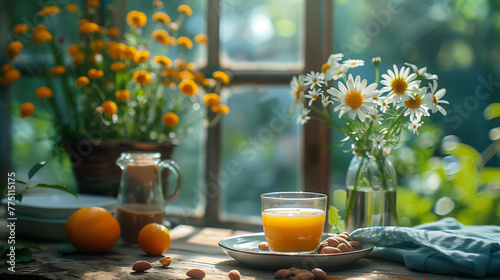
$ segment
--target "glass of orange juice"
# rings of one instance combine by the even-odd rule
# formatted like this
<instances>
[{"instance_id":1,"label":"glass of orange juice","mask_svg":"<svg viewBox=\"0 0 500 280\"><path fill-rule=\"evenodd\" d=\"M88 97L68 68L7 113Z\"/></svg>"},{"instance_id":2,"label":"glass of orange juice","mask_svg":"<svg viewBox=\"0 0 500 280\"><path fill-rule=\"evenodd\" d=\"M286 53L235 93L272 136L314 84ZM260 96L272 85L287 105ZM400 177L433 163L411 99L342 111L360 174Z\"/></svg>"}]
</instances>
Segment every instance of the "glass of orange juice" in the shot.
<instances>
[{"instance_id":1,"label":"glass of orange juice","mask_svg":"<svg viewBox=\"0 0 500 280\"><path fill-rule=\"evenodd\" d=\"M320 242L324 227L326 214L327 196L323 194L308 192L274 192L261 195L262 214L264 234L267 240L271 252L290 254L305 254L314 252Z\"/></svg>"}]
</instances>

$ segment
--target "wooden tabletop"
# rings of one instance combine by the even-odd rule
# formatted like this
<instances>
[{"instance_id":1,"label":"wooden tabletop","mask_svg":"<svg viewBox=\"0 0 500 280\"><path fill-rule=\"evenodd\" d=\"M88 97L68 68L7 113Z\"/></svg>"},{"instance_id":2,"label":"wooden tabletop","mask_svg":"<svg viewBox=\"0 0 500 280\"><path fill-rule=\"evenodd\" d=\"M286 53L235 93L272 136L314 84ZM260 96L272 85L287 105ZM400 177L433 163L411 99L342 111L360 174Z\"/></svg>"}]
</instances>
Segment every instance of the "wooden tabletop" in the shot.
<instances>
[{"instance_id":1,"label":"wooden tabletop","mask_svg":"<svg viewBox=\"0 0 500 280\"><path fill-rule=\"evenodd\" d=\"M0 278L5 279L9 276L35 276L49 279L188 279L186 273L189 269L198 268L206 272L206 279L228 279L228 272L235 269L241 273L243 279L274 279L274 271L262 270L247 267L227 256L218 246L219 241L230 236L246 233L245 232L216 228L203 228L184 225L179 225L170 231L172 239L171 247L164 255L172 258L172 262L168 268L162 268L158 262L161 257L145 255L137 245L127 245L120 240L114 247L104 254L89 254L75 253L60 255L60 248L57 243L38 242L42 250L34 252L34 260L28 263L16 263L15 273L8 272L5 262L1 263ZM327 272L330 280L339 279L469 279L464 278L431 274L413 271L398 263L394 263L368 258L364 258L347 267ZM154 267L146 272L134 272L131 265L138 260L145 260L153 263ZM2 245L6 239L2 233Z\"/></svg>"}]
</instances>

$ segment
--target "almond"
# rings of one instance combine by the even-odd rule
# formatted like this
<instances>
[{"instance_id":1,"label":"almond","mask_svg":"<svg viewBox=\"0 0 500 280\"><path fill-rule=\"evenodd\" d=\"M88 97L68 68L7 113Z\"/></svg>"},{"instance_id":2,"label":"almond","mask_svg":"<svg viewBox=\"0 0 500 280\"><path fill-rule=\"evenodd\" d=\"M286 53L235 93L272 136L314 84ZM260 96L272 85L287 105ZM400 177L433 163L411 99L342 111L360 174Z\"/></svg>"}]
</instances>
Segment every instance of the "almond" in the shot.
<instances>
[{"instance_id":1,"label":"almond","mask_svg":"<svg viewBox=\"0 0 500 280\"><path fill-rule=\"evenodd\" d=\"M314 274L308 271L304 271L306 272L302 272L294 276L293 280L310 280L314 278Z\"/></svg>"},{"instance_id":2,"label":"almond","mask_svg":"<svg viewBox=\"0 0 500 280\"><path fill-rule=\"evenodd\" d=\"M228 274L229 279L232 280L239 280L241 279L241 275L239 271L237 270L231 270Z\"/></svg>"},{"instance_id":3,"label":"almond","mask_svg":"<svg viewBox=\"0 0 500 280\"><path fill-rule=\"evenodd\" d=\"M189 277L193 279L203 279L206 275L206 274L203 270L199 269L191 269L185 273Z\"/></svg>"},{"instance_id":4,"label":"almond","mask_svg":"<svg viewBox=\"0 0 500 280\"><path fill-rule=\"evenodd\" d=\"M337 237L338 237L342 238L347 241L348 239L349 241L349 235L345 233L340 233L342 234L337 234L336 238Z\"/></svg>"},{"instance_id":5,"label":"almond","mask_svg":"<svg viewBox=\"0 0 500 280\"><path fill-rule=\"evenodd\" d=\"M269 246L267 242L260 242L258 245L258 249L260 250L267 251L269 250Z\"/></svg>"},{"instance_id":6,"label":"almond","mask_svg":"<svg viewBox=\"0 0 500 280\"><path fill-rule=\"evenodd\" d=\"M340 246L337 246L338 250L339 248L341 252L348 252L352 251L352 245L350 248L344 243L340 244L338 245Z\"/></svg>"},{"instance_id":7,"label":"almond","mask_svg":"<svg viewBox=\"0 0 500 280\"><path fill-rule=\"evenodd\" d=\"M337 247L340 243L340 241L335 237L330 237L325 240L327 242L328 246L335 247Z\"/></svg>"},{"instance_id":8,"label":"almond","mask_svg":"<svg viewBox=\"0 0 500 280\"><path fill-rule=\"evenodd\" d=\"M310 272L307 270L303 269L299 269L295 267L288 270L292 271L293 275L294 276L295 276L302 273L306 272Z\"/></svg>"},{"instance_id":9,"label":"almond","mask_svg":"<svg viewBox=\"0 0 500 280\"><path fill-rule=\"evenodd\" d=\"M321 250L320 254L333 254L340 253L342 252L339 248L335 247L327 246L325 247Z\"/></svg>"},{"instance_id":10,"label":"almond","mask_svg":"<svg viewBox=\"0 0 500 280\"><path fill-rule=\"evenodd\" d=\"M349 241L349 242L353 248L354 249L358 250L362 248L362 243L361 243L357 241Z\"/></svg>"},{"instance_id":11,"label":"almond","mask_svg":"<svg viewBox=\"0 0 500 280\"><path fill-rule=\"evenodd\" d=\"M275 279L287 279L293 276L294 276L294 274L291 270L287 269L281 269L277 271L276 272L274 276Z\"/></svg>"},{"instance_id":12,"label":"almond","mask_svg":"<svg viewBox=\"0 0 500 280\"><path fill-rule=\"evenodd\" d=\"M317 280L327 280L328 278L327 274L321 269L320 268L316 268L311 271L311 272L314 276L314 279Z\"/></svg>"},{"instance_id":13,"label":"almond","mask_svg":"<svg viewBox=\"0 0 500 280\"><path fill-rule=\"evenodd\" d=\"M138 272L142 272L152 268L152 264L146 261L138 261L134 263L132 267L133 270Z\"/></svg>"},{"instance_id":14,"label":"almond","mask_svg":"<svg viewBox=\"0 0 500 280\"><path fill-rule=\"evenodd\" d=\"M159 260L159 261L164 267L168 267L171 263L172 261L171 257L166 257Z\"/></svg>"}]
</instances>

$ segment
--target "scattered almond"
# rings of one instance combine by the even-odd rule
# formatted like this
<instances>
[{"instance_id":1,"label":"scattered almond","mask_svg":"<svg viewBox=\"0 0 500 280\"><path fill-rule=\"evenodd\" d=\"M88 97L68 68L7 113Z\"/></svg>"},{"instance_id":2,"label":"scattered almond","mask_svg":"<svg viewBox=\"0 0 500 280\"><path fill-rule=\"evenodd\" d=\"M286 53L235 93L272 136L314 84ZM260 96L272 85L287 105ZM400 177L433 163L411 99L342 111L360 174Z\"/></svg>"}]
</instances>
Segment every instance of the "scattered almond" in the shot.
<instances>
[{"instance_id":1,"label":"scattered almond","mask_svg":"<svg viewBox=\"0 0 500 280\"><path fill-rule=\"evenodd\" d=\"M267 251L269 250L269 246L267 242L260 242L258 245L259 250Z\"/></svg>"},{"instance_id":2,"label":"scattered almond","mask_svg":"<svg viewBox=\"0 0 500 280\"><path fill-rule=\"evenodd\" d=\"M152 264L146 261L138 261L134 263L132 267L133 270L138 272L142 272L152 268Z\"/></svg>"},{"instance_id":3,"label":"scattered almond","mask_svg":"<svg viewBox=\"0 0 500 280\"><path fill-rule=\"evenodd\" d=\"M228 274L229 279L232 280L239 280L241 279L241 275L239 271L237 270L231 270Z\"/></svg>"},{"instance_id":4,"label":"scattered almond","mask_svg":"<svg viewBox=\"0 0 500 280\"><path fill-rule=\"evenodd\" d=\"M287 279L295 275L291 269L281 269L277 271L276 272L274 276L275 279Z\"/></svg>"},{"instance_id":5,"label":"scattered almond","mask_svg":"<svg viewBox=\"0 0 500 280\"><path fill-rule=\"evenodd\" d=\"M164 266L162 267L167 267L171 264L172 260L171 257L166 257L159 260L159 262Z\"/></svg>"},{"instance_id":6,"label":"scattered almond","mask_svg":"<svg viewBox=\"0 0 500 280\"><path fill-rule=\"evenodd\" d=\"M310 272L307 270L303 269L299 269L295 267L291 268L288 270L292 271L294 277L295 276L302 273L306 272Z\"/></svg>"},{"instance_id":7,"label":"scattered almond","mask_svg":"<svg viewBox=\"0 0 500 280\"><path fill-rule=\"evenodd\" d=\"M308 271L307 271L294 275L296 276L292 279L295 280L310 280L314 278L314 274Z\"/></svg>"},{"instance_id":8,"label":"scattered almond","mask_svg":"<svg viewBox=\"0 0 500 280\"><path fill-rule=\"evenodd\" d=\"M314 276L314 279L317 280L327 280L328 278L327 274L321 269L320 268L316 268L311 271L311 272Z\"/></svg>"},{"instance_id":9,"label":"scattered almond","mask_svg":"<svg viewBox=\"0 0 500 280\"><path fill-rule=\"evenodd\" d=\"M191 269L185 273L189 277L193 279L203 279L206 275L206 274L203 270L199 269Z\"/></svg>"}]
</instances>

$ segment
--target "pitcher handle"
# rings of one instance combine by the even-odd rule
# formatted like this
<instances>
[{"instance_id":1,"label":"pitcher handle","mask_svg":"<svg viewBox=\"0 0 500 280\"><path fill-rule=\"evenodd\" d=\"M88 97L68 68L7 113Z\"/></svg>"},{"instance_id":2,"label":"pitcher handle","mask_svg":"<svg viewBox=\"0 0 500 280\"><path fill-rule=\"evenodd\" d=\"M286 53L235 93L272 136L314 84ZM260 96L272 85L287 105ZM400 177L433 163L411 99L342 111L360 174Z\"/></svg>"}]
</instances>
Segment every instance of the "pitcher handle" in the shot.
<instances>
[{"instance_id":1,"label":"pitcher handle","mask_svg":"<svg viewBox=\"0 0 500 280\"><path fill-rule=\"evenodd\" d=\"M170 170L174 176L174 187L172 191L168 196L166 192L164 195L165 199L165 205L170 204L176 201L178 198L181 192L182 184L182 175L180 170L177 164L172 160L166 159L167 160L162 160L159 164L160 169L164 169L166 168ZM164 185L167 182L163 182Z\"/></svg>"}]
</instances>

